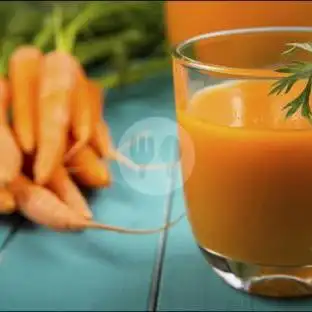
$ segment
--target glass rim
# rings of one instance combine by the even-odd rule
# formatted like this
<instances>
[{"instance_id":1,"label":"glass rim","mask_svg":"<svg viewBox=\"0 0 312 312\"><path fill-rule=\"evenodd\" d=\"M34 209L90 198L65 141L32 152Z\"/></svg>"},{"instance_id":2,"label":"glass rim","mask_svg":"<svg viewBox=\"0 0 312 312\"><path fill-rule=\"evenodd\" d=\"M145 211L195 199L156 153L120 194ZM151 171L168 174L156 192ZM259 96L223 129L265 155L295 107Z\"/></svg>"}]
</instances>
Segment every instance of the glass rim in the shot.
<instances>
[{"instance_id":1,"label":"glass rim","mask_svg":"<svg viewBox=\"0 0 312 312\"><path fill-rule=\"evenodd\" d=\"M312 27L306 26L267 26L263 27L237 28L232 29L209 32L197 35L180 42L174 46L171 53L172 57L180 62L184 66L197 70L217 73L229 76L242 77L248 77L270 79L277 79L285 76L287 74L278 72L271 69L255 69L239 67L222 66L217 64L202 62L187 56L183 52L183 50L193 43L208 39L213 39L218 37L241 34L264 33L273 33L275 32L280 33L284 32L303 33L312 33Z\"/></svg>"}]
</instances>

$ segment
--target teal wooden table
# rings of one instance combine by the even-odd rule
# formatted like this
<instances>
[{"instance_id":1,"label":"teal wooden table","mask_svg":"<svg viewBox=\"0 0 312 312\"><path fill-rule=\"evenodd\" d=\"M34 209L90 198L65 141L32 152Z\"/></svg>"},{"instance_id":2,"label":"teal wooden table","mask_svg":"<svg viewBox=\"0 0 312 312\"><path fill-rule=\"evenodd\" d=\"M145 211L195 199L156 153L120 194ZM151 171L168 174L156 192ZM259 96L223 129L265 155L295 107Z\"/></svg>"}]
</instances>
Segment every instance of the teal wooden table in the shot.
<instances>
[{"instance_id":1,"label":"teal wooden table","mask_svg":"<svg viewBox=\"0 0 312 312\"><path fill-rule=\"evenodd\" d=\"M103 311L231 311L290 311L296 309L302 311L312 311L312 300L291 301L271 300L262 300L244 295L228 287L213 274L196 247L186 219L184 219L168 232L142 236L121 234L91 230L78 234L64 234L56 233L24 223L18 218L1 218L0 226L0 310L19 311L35 310L53 311L57 310L70 311L74 310ZM135 188L130 182L142 179L139 172L127 172L117 164L111 164L115 181L111 188L93 193L89 199L96 219L106 223L134 228L148 228L163 225L168 218L176 218L185 208L178 175L172 182L172 192L165 192L164 186L168 177L155 173L147 183L136 184ZM135 131L144 131L146 124L136 123L151 117L156 117L174 121L174 107L171 75L170 74L154 78L134 86L109 92L106 102L105 116L111 128L114 141L118 142L132 125L138 125ZM169 154L174 147L174 141L165 148ZM136 155L137 161L144 161L144 155ZM171 155L162 155L168 160Z\"/></svg>"}]
</instances>

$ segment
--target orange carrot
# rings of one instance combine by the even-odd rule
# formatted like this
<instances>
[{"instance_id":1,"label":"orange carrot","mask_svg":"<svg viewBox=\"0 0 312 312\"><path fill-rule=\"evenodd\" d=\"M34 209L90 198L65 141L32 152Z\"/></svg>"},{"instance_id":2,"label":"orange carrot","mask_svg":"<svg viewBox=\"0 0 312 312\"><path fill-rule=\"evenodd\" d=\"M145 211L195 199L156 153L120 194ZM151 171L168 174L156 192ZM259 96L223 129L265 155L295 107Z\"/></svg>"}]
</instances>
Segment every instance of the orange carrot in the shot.
<instances>
[{"instance_id":1,"label":"orange carrot","mask_svg":"<svg viewBox=\"0 0 312 312\"><path fill-rule=\"evenodd\" d=\"M89 96L90 106L92 110L93 122L96 123L103 118L105 104L104 100L105 100L104 94L104 90L96 81L89 79L88 82Z\"/></svg>"},{"instance_id":2,"label":"orange carrot","mask_svg":"<svg viewBox=\"0 0 312 312\"><path fill-rule=\"evenodd\" d=\"M0 184L5 184L11 182L19 173L21 169L22 165L22 154L11 131L9 127L5 125L0 125L0 144L2 151L0 154Z\"/></svg>"},{"instance_id":3,"label":"orange carrot","mask_svg":"<svg viewBox=\"0 0 312 312\"><path fill-rule=\"evenodd\" d=\"M118 162L127 166L130 168L138 170L141 166L133 162L128 158L118 151L113 145L111 137L109 128L104 120L100 120L96 125L94 133L91 139L90 144L98 153L103 159L109 159L118 161Z\"/></svg>"},{"instance_id":4,"label":"orange carrot","mask_svg":"<svg viewBox=\"0 0 312 312\"><path fill-rule=\"evenodd\" d=\"M37 95L40 69L42 58L42 54L40 50L34 46L23 46L16 49L10 58L9 65L9 77L11 85L12 99L12 112L13 128L16 134L19 144L24 152L28 154L33 153L35 146L35 126L37 101L38 97Z\"/></svg>"},{"instance_id":5,"label":"orange carrot","mask_svg":"<svg viewBox=\"0 0 312 312\"><path fill-rule=\"evenodd\" d=\"M0 124L7 124L8 122L8 118L7 114L10 100L11 100L11 94L8 80L4 78L0 78Z\"/></svg>"},{"instance_id":6,"label":"orange carrot","mask_svg":"<svg viewBox=\"0 0 312 312\"><path fill-rule=\"evenodd\" d=\"M60 166L53 174L51 180L47 183L47 187L52 191L66 204L72 209L83 216L88 219L92 219L92 213L89 208L87 202L76 185L72 180L64 167Z\"/></svg>"},{"instance_id":7,"label":"orange carrot","mask_svg":"<svg viewBox=\"0 0 312 312\"><path fill-rule=\"evenodd\" d=\"M0 188L0 214L9 214L13 213L16 209L16 206L14 197L12 193L8 189L4 188Z\"/></svg>"},{"instance_id":8,"label":"orange carrot","mask_svg":"<svg viewBox=\"0 0 312 312\"><path fill-rule=\"evenodd\" d=\"M97 83L89 79L88 83L89 91L90 108L92 108L94 128L93 127L93 132L91 136L90 144L101 157L108 158L109 152L111 141L109 130L106 124L102 125L104 99L103 95L103 91Z\"/></svg>"},{"instance_id":9,"label":"orange carrot","mask_svg":"<svg viewBox=\"0 0 312 312\"><path fill-rule=\"evenodd\" d=\"M160 228L151 230L134 230L102 224L86 219L82 216L71 209L54 194L50 191L39 185L33 184L32 181L23 176L20 176L9 186L15 197L21 213L30 221L53 230L62 232L65 231L81 231L90 228L99 229L121 233L134 234L150 234L162 231L177 223L182 217L180 217L175 221L170 224Z\"/></svg>"},{"instance_id":10,"label":"orange carrot","mask_svg":"<svg viewBox=\"0 0 312 312\"><path fill-rule=\"evenodd\" d=\"M75 141L75 143L67 154L65 160L67 160L73 156L81 147L87 144L91 136L93 129L93 113L90 101L88 81L82 67L78 72L77 79L77 83L74 94L73 98L72 115L71 122L72 120L72 133Z\"/></svg>"},{"instance_id":11,"label":"orange carrot","mask_svg":"<svg viewBox=\"0 0 312 312\"><path fill-rule=\"evenodd\" d=\"M140 166L136 164L129 159L117 150L113 145L109 127L108 127L106 122L102 119L103 111L103 92L99 86L93 81L89 80L90 104L92 108L93 116L93 121L95 125L91 136L90 143L92 147L99 155L105 159L110 159L115 160L131 168L135 169L139 169Z\"/></svg>"},{"instance_id":12,"label":"orange carrot","mask_svg":"<svg viewBox=\"0 0 312 312\"><path fill-rule=\"evenodd\" d=\"M2 151L0 154L0 184L3 185L13 180L19 173L21 169L22 165L22 154L18 146L14 136L9 126L7 114L8 106L9 106L10 94L9 84L5 78L0 78L0 144Z\"/></svg>"},{"instance_id":13,"label":"orange carrot","mask_svg":"<svg viewBox=\"0 0 312 312\"><path fill-rule=\"evenodd\" d=\"M86 145L81 148L68 162L68 166L76 179L83 185L91 187L105 187L109 186L111 182L111 178L109 170L107 164L101 160L90 146Z\"/></svg>"},{"instance_id":14,"label":"orange carrot","mask_svg":"<svg viewBox=\"0 0 312 312\"><path fill-rule=\"evenodd\" d=\"M111 141L110 131L107 125L104 121L101 120L96 123L95 128L90 141L90 144L99 155L104 158L109 158L112 144Z\"/></svg>"},{"instance_id":15,"label":"orange carrot","mask_svg":"<svg viewBox=\"0 0 312 312\"><path fill-rule=\"evenodd\" d=\"M34 167L34 175L36 183L41 184L47 183L55 169L62 163L66 147L70 121L71 107L73 92L76 82L78 64L76 60L70 55L66 53L58 51L54 51L45 55L42 63L42 67L39 93L38 114L38 137L37 152Z\"/></svg>"}]
</instances>

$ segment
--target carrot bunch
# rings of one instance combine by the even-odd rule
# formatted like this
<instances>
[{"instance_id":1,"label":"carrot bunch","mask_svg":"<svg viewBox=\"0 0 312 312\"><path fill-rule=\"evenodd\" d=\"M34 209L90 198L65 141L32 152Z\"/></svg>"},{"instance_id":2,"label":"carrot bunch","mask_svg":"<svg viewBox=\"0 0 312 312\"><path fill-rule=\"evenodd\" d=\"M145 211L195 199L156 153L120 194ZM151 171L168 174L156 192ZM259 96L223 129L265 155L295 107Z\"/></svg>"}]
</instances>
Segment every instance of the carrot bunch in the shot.
<instances>
[{"instance_id":1,"label":"carrot bunch","mask_svg":"<svg viewBox=\"0 0 312 312\"><path fill-rule=\"evenodd\" d=\"M114 148L108 125L103 117L103 91L95 82L91 80L78 60L67 47L73 47L72 41L67 46L60 28L56 27L56 49L45 53L37 45L19 45L12 51L7 59L7 73L3 69L0 79L0 145L2 149L0 156L0 213L5 214L19 212L31 221L56 231L79 230L94 228L126 233L143 234L158 232L169 226L152 230L134 230L109 226L95 222L87 201L82 194L78 186L82 185L93 188L108 188L112 182L108 161L113 159L131 166L135 166Z\"/></svg>"}]
</instances>

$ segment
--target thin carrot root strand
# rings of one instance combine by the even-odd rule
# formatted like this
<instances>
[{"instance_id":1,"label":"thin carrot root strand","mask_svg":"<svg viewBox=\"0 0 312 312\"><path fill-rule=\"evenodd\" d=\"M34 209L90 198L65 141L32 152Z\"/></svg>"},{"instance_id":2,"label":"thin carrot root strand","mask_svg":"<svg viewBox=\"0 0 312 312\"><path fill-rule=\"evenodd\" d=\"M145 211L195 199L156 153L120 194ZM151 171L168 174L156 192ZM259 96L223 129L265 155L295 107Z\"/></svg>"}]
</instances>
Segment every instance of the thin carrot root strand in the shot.
<instances>
[{"instance_id":1,"label":"thin carrot root strand","mask_svg":"<svg viewBox=\"0 0 312 312\"><path fill-rule=\"evenodd\" d=\"M110 153L110 159L115 161L135 171L144 170L155 170L173 168L177 166L178 162L169 163L157 164L147 164L149 165L137 163L134 162L124 155L117 150L112 150ZM81 168L77 167L73 167L71 166L66 168L72 173L79 173L77 172L84 170ZM105 158L102 160L106 162Z\"/></svg>"},{"instance_id":2,"label":"thin carrot root strand","mask_svg":"<svg viewBox=\"0 0 312 312\"><path fill-rule=\"evenodd\" d=\"M124 155L120 152L119 151L112 148L111 150L110 148L109 155L110 159L114 160L130 168L131 169L136 170L140 170L141 166L142 165L137 164Z\"/></svg>"},{"instance_id":3,"label":"thin carrot root strand","mask_svg":"<svg viewBox=\"0 0 312 312\"><path fill-rule=\"evenodd\" d=\"M138 235L143 234L141 235L154 234L159 233L169 229L176 225L179 222L185 217L185 214L180 215L178 218L171 222L166 224L165 226L154 229L132 229L114 226L107 225L91 221L85 221L85 228L90 228L104 230L125 234L134 234Z\"/></svg>"},{"instance_id":4,"label":"thin carrot root strand","mask_svg":"<svg viewBox=\"0 0 312 312\"><path fill-rule=\"evenodd\" d=\"M121 146L118 149L114 147L112 143L110 141L110 146L108 149L108 154L109 158L120 163L121 164L126 166L131 169L136 170L150 170L167 169L175 167L179 164L179 161L165 163L151 164L145 164L137 163L131 160L121 152L126 148L128 149L134 144L134 140L128 140ZM104 122L104 126L107 127L107 126ZM138 134L141 135L142 133Z\"/></svg>"},{"instance_id":5,"label":"thin carrot root strand","mask_svg":"<svg viewBox=\"0 0 312 312\"><path fill-rule=\"evenodd\" d=\"M144 164L136 163L120 152L119 150L111 149L109 153L111 159L116 161L123 165L124 165L131 169L136 170L142 170L142 169L146 170L150 170L167 169L168 168L177 166L179 162L164 163L154 164Z\"/></svg>"}]
</instances>

